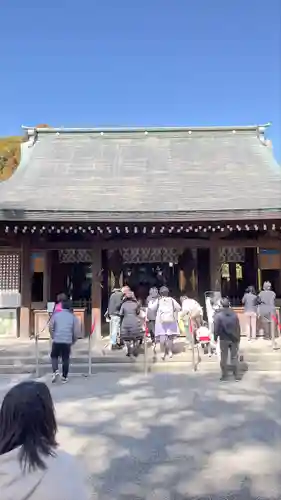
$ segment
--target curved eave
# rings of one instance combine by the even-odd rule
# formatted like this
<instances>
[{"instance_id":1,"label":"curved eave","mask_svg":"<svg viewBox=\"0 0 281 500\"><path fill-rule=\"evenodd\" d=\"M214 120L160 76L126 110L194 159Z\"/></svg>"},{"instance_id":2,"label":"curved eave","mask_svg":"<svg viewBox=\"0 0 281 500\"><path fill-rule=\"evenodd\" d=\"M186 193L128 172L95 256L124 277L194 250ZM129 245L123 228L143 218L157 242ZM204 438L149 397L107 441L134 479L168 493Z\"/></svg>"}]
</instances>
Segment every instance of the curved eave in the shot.
<instances>
[{"instance_id":1,"label":"curved eave","mask_svg":"<svg viewBox=\"0 0 281 500\"><path fill-rule=\"evenodd\" d=\"M269 123L261 125L230 126L193 127L191 126L179 127L119 127L115 128L101 127L95 128L91 127L87 128L66 128L62 127L54 128L40 128L29 126L22 126L23 130L42 134L49 133L114 133L142 133L149 132L153 133L170 132L231 132L235 131L246 132L262 132L271 125L270 121Z\"/></svg>"},{"instance_id":2,"label":"curved eave","mask_svg":"<svg viewBox=\"0 0 281 500\"><path fill-rule=\"evenodd\" d=\"M148 222L162 222L169 221L174 222L178 221L183 222L202 222L208 221L212 222L227 221L248 221L271 220L281 220L281 207L279 208L274 208L250 210L238 210L200 211L187 212L181 211L141 212L113 212L57 211L43 210L37 211L33 210L31 211L19 209L0 209L0 221L29 222L70 222L123 222L127 223Z\"/></svg>"}]
</instances>

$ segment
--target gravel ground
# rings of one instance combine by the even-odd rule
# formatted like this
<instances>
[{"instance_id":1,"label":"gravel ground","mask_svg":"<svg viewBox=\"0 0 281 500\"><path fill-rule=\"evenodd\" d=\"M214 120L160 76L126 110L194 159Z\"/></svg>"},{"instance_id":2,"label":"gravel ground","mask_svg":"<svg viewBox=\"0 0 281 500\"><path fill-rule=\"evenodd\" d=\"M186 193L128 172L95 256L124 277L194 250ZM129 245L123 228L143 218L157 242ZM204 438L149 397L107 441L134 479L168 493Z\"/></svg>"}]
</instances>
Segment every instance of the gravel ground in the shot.
<instances>
[{"instance_id":1,"label":"gravel ground","mask_svg":"<svg viewBox=\"0 0 281 500\"><path fill-rule=\"evenodd\" d=\"M77 455L87 470L93 493L93 498L100 500L162 500L205 499L220 500L281 499L281 406L280 373L251 373L247 372L241 382L219 382L217 374L154 374L145 378L141 375L102 373L90 378L73 378L68 385L52 386L52 393L55 400L59 427L59 440L62 447L71 453ZM0 378L0 396L19 379Z\"/></svg>"}]
</instances>

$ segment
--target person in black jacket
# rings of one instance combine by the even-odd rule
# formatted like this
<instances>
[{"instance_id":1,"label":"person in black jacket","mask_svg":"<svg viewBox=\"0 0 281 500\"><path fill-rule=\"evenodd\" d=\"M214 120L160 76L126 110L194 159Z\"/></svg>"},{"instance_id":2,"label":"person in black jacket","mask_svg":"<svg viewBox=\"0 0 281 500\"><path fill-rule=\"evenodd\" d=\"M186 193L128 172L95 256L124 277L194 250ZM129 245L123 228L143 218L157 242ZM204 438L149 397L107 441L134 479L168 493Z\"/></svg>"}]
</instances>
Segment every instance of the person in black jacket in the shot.
<instances>
[{"instance_id":1,"label":"person in black jacket","mask_svg":"<svg viewBox=\"0 0 281 500\"><path fill-rule=\"evenodd\" d=\"M238 380L238 353L241 333L239 320L237 314L230 308L230 304L228 298L223 298L221 301L221 309L215 313L214 320L214 338L216 342L219 337L221 354L221 380L227 380L227 366L228 352L230 349L231 359L231 363L233 370L233 374L236 380Z\"/></svg>"},{"instance_id":2,"label":"person in black jacket","mask_svg":"<svg viewBox=\"0 0 281 500\"><path fill-rule=\"evenodd\" d=\"M140 305L136 299L134 293L131 291L126 293L120 310L121 324L121 340L124 341L127 348L127 356L129 357L133 354L136 358L138 354L138 349L139 343L143 336L143 332L141 319L140 315L141 309Z\"/></svg>"}]
</instances>

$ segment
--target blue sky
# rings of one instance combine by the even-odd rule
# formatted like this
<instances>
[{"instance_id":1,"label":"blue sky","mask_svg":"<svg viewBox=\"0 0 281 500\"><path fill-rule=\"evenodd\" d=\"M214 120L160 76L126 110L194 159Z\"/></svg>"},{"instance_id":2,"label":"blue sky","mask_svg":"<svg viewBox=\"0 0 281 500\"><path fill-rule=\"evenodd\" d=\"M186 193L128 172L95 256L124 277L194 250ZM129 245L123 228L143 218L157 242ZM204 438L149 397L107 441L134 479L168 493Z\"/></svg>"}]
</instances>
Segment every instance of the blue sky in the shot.
<instances>
[{"instance_id":1,"label":"blue sky","mask_svg":"<svg viewBox=\"0 0 281 500\"><path fill-rule=\"evenodd\" d=\"M50 0L43 2L36 0L1 0L1 29L0 34L1 62L0 66L1 94L0 135L19 133L21 124L34 125L44 122L54 126L70 126L191 125L195 126L218 125L232 125L274 122L269 134L273 141L275 155L281 162L281 0L273 0L186 0Z\"/></svg>"}]
</instances>

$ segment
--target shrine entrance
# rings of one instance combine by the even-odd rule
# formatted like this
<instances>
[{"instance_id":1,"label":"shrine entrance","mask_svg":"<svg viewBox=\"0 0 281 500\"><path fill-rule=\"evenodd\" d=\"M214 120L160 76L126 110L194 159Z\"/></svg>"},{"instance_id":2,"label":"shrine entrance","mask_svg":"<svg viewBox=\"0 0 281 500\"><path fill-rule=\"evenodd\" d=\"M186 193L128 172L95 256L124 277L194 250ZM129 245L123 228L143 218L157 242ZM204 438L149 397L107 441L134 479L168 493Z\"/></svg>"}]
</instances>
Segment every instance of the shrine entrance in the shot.
<instances>
[{"instance_id":1,"label":"shrine entrance","mask_svg":"<svg viewBox=\"0 0 281 500\"><path fill-rule=\"evenodd\" d=\"M177 290L178 282L178 264L174 264L173 262L166 263L160 262L154 263L129 264L124 266L124 285L128 285L134 292L137 298L144 303L149 293L149 289L153 287L159 288L165 284L173 294Z\"/></svg>"},{"instance_id":2,"label":"shrine entrance","mask_svg":"<svg viewBox=\"0 0 281 500\"><path fill-rule=\"evenodd\" d=\"M90 314L91 306L92 270L92 256L90 250L84 250L66 249L64 250L53 251L52 260L51 286L52 292L51 296L54 299L58 293L64 292L71 298L74 306L80 308L84 307Z\"/></svg>"},{"instance_id":3,"label":"shrine entrance","mask_svg":"<svg viewBox=\"0 0 281 500\"><path fill-rule=\"evenodd\" d=\"M128 285L134 292L137 298L144 302L148 295L150 288L155 286L159 289L161 286L166 285L174 297L178 298L188 286L196 288L196 279L195 275L196 269L196 262L192 253L180 248L152 247L125 247L117 250L111 250L107 251L109 283L109 295L113 288Z\"/></svg>"}]
</instances>

